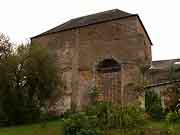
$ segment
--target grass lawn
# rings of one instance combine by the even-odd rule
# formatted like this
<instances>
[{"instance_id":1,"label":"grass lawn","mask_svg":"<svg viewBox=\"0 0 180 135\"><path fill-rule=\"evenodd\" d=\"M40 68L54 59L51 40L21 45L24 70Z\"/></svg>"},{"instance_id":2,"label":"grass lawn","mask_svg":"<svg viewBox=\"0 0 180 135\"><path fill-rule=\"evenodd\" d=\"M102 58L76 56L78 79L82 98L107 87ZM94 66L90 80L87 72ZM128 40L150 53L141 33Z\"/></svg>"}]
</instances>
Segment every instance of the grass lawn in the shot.
<instances>
[{"instance_id":1,"label":"grass lawn","mask_svg":"<svg viewBox=\"0 0 180 135\"><path fill-rule=\"evenodd\" d=\"M164 123L166 122L161 121L163 122L151 122L153 121L149 122L148 126L146 127L154 129L157 128L155 129L167 130L168 128L172 129L173 133L173 135L180 135L180 122L179 122L172 126L173 125L169 126L168 126Z\"/></svg>"},{"instance_id":2,"label":"grass lawn","mask_svg":"<svg viewBox=\"0 0 180 135\"><path fill-rule=\"evenodd\" d=\"M62 125L62 121L60 120L54 120L56 121L51 121L47 123L45 127L43 127L43 124L35 124L31 125L17 126L5 128L0 128L0 135L60 135L60 133ZM149 122L145 127L145 128L152 129L152 131L155 130L159 130L163 131L166 130L167 132L167 126L163 123L165 122L152 122L153 121ZM175 125L174 130L174 134L172 135L180 135L180 123L176 124ZM122 133L122 132L117 130L115 131L111 131L107 134L110 135L121 135ZM122 135L132 135L130 130L130 132ZM157 134L150 133L145 134L148 135L155 135ZM160 135L159 133L158 135Z\"/></svg>"},{"instance_id":3,"label":"grass lawn","mask_svg":"<svg viewBox=\"0 0 180 135\"><path fill-rule=\"evenodd\" d=\"M159 122L152 121L148 122L148 124L143 127L142 128L141 130L133 129L127 130L122 132L121 130L107 131L109 132L105 135L180 135L180 123L176 123L173 128L169 128L171 127L166 125L168 124L164 124L166 123L162 121L163 122Z\"/></svg>"},{"instance_id":4,"label":"grass lawn","mask_svg":"<svg viewBox=\"0 0 180 135\"><path fill-rule=\"evenodd\" d=\"M4 128L0 128L0 135L60 135L60 128L62 127L61 124L62 126L62 121L58 120L54 120L56 121L51 121L46 124L47 125L43 127L43 124L37 124L29 125L19 126Z\"/></svg>"}]
</instances>

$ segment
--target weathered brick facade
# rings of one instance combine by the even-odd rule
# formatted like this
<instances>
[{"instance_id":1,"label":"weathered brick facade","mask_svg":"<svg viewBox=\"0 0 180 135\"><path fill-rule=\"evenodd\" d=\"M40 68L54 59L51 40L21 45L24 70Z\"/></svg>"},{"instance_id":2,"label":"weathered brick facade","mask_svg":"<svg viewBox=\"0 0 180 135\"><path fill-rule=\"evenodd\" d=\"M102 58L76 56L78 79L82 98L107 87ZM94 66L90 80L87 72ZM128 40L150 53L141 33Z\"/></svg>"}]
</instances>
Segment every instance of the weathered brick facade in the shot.
<instances>
[{"instance_id":1,"label":"weathered brick facade","mask_svg":"<svg viewBox=\"0 0 180 135\"><path fill-rule=\"evenodd\" d=\"M63 98L57 98L56 104L52 108L58 112L61 112L66 110L73 106L80 108L88 104L90 100L88 94L91 89L96 86L100 91L102 100L108 100L122 104L128 103L138 99L143 94L137 91L137 89L141 83L142 79L142 73L141 68L146 69L150 67L152 59L151 56L151 46L152 44L142 23L138 15L134 14L130 14L116 9L117 10L112 10L71 20L68 22L44 33L33 38L32 37L32 42L36 44L46 46L56 55L59 68L59 70L62 74L62 79L66 87L65 93Z\"/></svg>"}]
</instances>

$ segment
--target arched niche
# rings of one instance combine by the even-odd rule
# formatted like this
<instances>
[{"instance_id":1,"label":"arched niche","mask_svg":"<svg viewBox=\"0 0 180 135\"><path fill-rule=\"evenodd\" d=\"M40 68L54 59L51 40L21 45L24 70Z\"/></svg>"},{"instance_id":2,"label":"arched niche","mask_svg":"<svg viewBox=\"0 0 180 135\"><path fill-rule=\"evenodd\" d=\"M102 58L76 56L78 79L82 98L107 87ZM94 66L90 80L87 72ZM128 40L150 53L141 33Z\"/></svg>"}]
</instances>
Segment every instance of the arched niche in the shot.
<instances>
[{"instance_id":1,"label":"arched niche","mask_svg":"<svg viewBox=\"0 0 180 135\"><path fill-rule=\"evenodd\" d=\"M121 69L120 65L117 61L112 58L108 58L110 59L104 59L104 60L99 62L96 67L96 71L101 72L116 72L120 70Z\"/></svg>"}]
</instances>

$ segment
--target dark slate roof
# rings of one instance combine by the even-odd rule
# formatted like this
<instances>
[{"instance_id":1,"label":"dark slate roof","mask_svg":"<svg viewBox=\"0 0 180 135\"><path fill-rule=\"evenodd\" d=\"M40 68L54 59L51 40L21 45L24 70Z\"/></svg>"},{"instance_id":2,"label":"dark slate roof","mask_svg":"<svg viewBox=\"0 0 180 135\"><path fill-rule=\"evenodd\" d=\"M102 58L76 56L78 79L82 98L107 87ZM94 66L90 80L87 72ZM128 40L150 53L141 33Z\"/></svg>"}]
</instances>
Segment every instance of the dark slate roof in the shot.
<instances>
[{"instance_id":1,"label":"dark slate roof","mask_svg":"<svg viewBox=\"0 0 180 135\"><path fill-rule=\"evenodd\" d=\"M178 80L167 81L162 83L160 83L149 85L144 87L145 89L149 89L155 87L166 85L180 82L180 80L176 79Z\"/></svg>"},{"instance_id":2,"label":"dark slate roof","mask_svg":"<svg viewBox=\"0 0 180 135\"><path fill-rule=\"evenodd\" d=\"M145 28L142 23L142 22L137 14L132 14L122 11L118 9L112 9L114 10L110 10L98 13L85 16L73 19L70 20L65 23L58 26L43 33L34 37L33 38L41 36L50 34L55 33L66 30L68 30L81 27L90 25L94 24L101 23L114 20L120 19L133 16L137 16L144 30L146 35L147 35L147 37L151 44L152 44L152 43Z\"/></svg>"},{"instance_id":3,"label":"dark slate roof","mask_svg":"<svg viewBox=\"0 0 180 135\"><path fill-rule=\"evenodd\" d=\"M162 60L156 61L152 61L152 64L150 70L168 70L172 65L172 63L175 67L179 67L180 65L180 59L170 59L168 60Z\"/></svg>"}]
</instances>

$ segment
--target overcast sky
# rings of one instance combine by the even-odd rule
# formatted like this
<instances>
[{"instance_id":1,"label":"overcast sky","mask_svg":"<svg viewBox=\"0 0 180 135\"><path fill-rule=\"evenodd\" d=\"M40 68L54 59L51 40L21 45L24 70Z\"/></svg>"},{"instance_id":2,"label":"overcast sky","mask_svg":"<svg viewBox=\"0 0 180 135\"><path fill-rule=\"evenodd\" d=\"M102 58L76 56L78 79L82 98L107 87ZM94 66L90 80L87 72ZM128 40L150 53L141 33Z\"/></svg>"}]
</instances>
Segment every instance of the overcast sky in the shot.
<instances>
[{"instance_id":1,"label":"overcast sky","mask_svg":"<svg viewBox=\"0 0 180 135\"><path fill-rule=\"evenodd\" d=\"M98 12L117 8L124 11L131 13L138 14L143 22L150 37L153 43L154 44L152 48L153 56L153 60L166 59L176 58L180 58L180 4L180 0L0 0L0 32L4 33L10 36L11 40L19 43L33 36L37 35L66 21L73 18L90 14Z\"/></svg>"}]
</instances>

